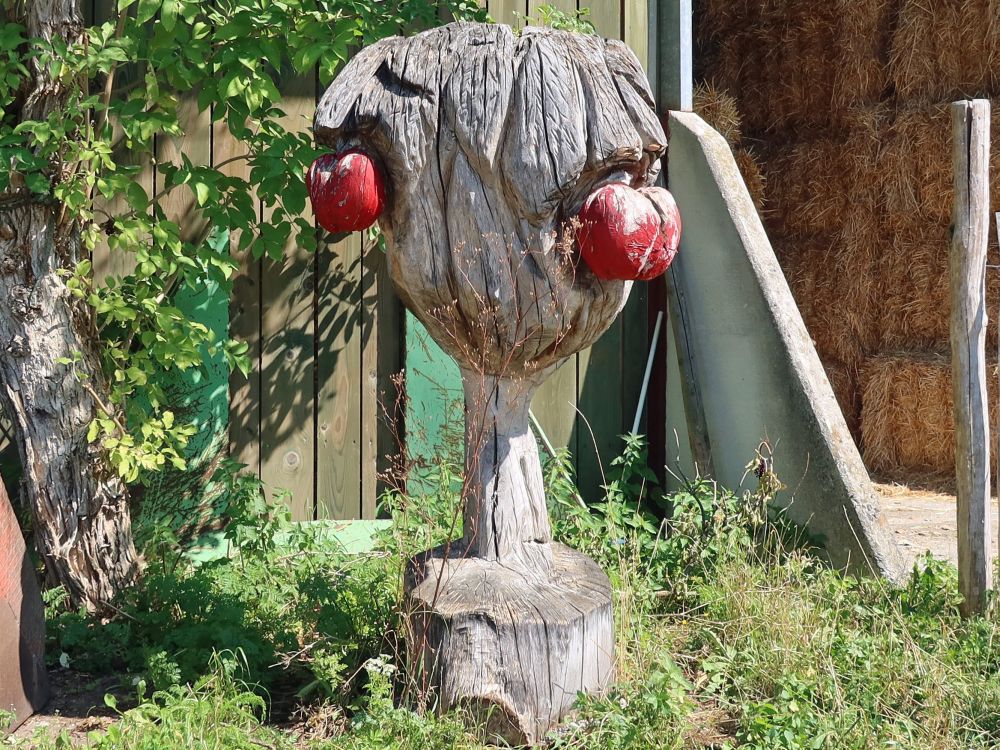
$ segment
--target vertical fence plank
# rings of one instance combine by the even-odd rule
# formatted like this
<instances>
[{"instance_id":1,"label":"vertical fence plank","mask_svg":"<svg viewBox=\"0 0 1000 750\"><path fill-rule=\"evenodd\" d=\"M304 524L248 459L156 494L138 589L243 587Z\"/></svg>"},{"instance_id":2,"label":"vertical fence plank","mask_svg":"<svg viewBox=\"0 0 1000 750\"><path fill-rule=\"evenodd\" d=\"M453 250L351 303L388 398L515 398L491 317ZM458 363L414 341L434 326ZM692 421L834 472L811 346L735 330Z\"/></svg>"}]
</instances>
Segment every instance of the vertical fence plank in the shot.
<instances>
[{"instance_id":1,"label":"vertical fence plank","mask_svg":"<svg viewBox=\"0 0 1000 750\"><path fill-rule=\"evenodd\" d=\"M620 435L624 432L623 423L631 421L631 415L625 416L621 376L622 372L623 331L625 318L636 309L636 303L631 299L645 284L637 283L632 287L628 309L620 314L593 346L577 354L577 402L579 411L575 431L575 450L577 469L577 482L580 493L586 500L596 500L601 497L611 460L621 451ZM589 20L594 24L597 35L617 40L622 37L623 17L621 3L606 1L590 4ZM640 309L643 319L646 313ZM610 391L608 385L615 384Z\"/></svg>"},{"instance_id":2,"label":"vertical fence plank","mask_svg":"<svg viewBox=\"0 0 1000 750\"><path fill-rule=\"evenodd\" d=\"M575 451L574 431L577 416L576 407L577 381L577 355L573 355L565 360L560 366L539 388L532 401L531 409L549 440L557 447L568 446Z\"/></svg>"},{"instance_id":3,"label":"vertical fence plank","mask_svg":"<svg viewBox=\"0 0 1000 750\"><path fill-rule=\"evenodd\" d=\"M527 0L487 0L487 9L490 15L496 22L509 25L517 29L523 25L523 19L527 13Z\"/></svg>"},{"instance_id":4,"label":"vertical fence plank","mask_svg":"<svg viewBox=\"0 0 1000 750\"><path fill-rule=\"evenodd\" d=\"M315 448L315 344L314 333L315 273L314 256L290 241L281 261L264 260L261 273L262 310L261 323L261 392L260 396L261 434L261 478L269 487L290 491L290 502L293 520L312 520L314 516ZM315 75L287 77L282 83L282 109L286 114L281 123L290 131L305 131L309 126L315 109L316 93ZM261 206L266 217L269 208Z\"/></svg>"},{"instance_id":5,"label":"vertical fence plank","mask_svg":"<svg viewBox=\"0 0 1000 750\"><path fill-rule=\"evenodd\" d=\"M182 154L186 155L194 166L210 165L212 157L211 132L211 115L209 111L198 112L197 95L193 94L182 98L178 105L178 123L184 132L184 136L158 136L155 151L157 164L173 164L178 166L182 165ZM169 221L179 224L183 241L197 242L207 229L206 221L196 212L196 200L191 190L186 186L179 186L162 196L160 205ZM165 182L161 175L157 175L155 192L164 190Z\"/></svg>"},{"instance_id":6,"label":"vertical fence plank","mask_svg":"<svg viewBox=\"0 0 1000 750\"><path fill-rule=\"evenodd\" d=\"M989 429L985 356L986 311L985 304L985 276L989 226L989 145L990 103L986 100L953 102L955 198L949 266L951 289L951 336L955 422L959 568L959 586L964 599L960 609L965 617L984 612L988 602L987 592L992 582L992 559L990 501Z\"/></svg>"},{"instance_id":7,"label":"vertical fence plank","mask_svg":"<svg viewBox=\"0 0 1000 750\"><path fill-rule=\"evenodd\" d=\"M588 18L595 28L597 34L603 37L611 39L622 39L624 23L622 3L618 0L598 0L594 2L587 3L581 0L579 4L580 9L589 8Z\"/></svg>"},{"instance_id":8,"label":"vertical fence plank","mask_svg":"<svg viewBox=\"0 0 1000 750\"><path fill-rule=\"evenodd\" d=\"M649 37L648 33L649 17L648 0L624 0L624 20L625 40L644 66L648 71L649 45Z\"/></svg>"},{"instance_id":9,"label":"vertical fence plank","mask_svg":"<svg viewBox=\"0 0 1000 750\"><path fill-rule=\"evenodd\" d=\"M537 23L537 13L539 6L546 5L570 14L574 14L577 9L577 0L528 0L528 4L527 13L529 18L531 18L533 23Z\"/></svg>"},{"instance_id":10,"label":"vertical fence plank","mask_svg":"<svg viewBox=\"0 0 1000 750\"><path fill-rule=\"evenodd\" d=\"M360 517L367 519L375 518L380 481L378 473L386 468L379 463L384 451L395 451L390 443L385 442L386 435L381 426L380 396L382 392L388 392L384 386L385 379L380 376L380 369L392 367L391 362L382 360L380 343L383 337L381 313L391 310L391 302L395 297L386 269L386 257L376 244L367 244L363 249L361 281L359 292L361 327L359 339L362 390L359 415L361 496L360 501Z\"/></svg>"},{"instance_id":11,"label":"vertical fence plank","mask_svg":"<svg viewBox=\"0 0 1000 750\"><path fill-rule=\"evenodd\" d=\"M149 194L154 189L154 179L152 158L148 152L140 153L129 150L120 126L113 120L113 159L117 165L142 166L135 179ZM135 255L112 252L106 238L99 242L93 253L93 262L95 282L101 284L109 277L119 277L130 274L136 264ZM96 220L100 223L123 212L127 207L127 202L120 196L108 201L98 194L94 198L94 205L97 216ZM112 96L139 80L143 74L141 67L133 64L119 66L116 72ZM93 8L94 22L98 24L117 18L117 0L95 0Z\"/></svg>"},{"instance_id":12,"label":"vertical fence plank","mask_svg":"<svg viewBox=\"0 0 1000 750\"><path fill-rule=\"evenodd\" d=\"M239 264L239 270L234 277L229 309L229 333L232 338L247 343L251 369L246 377L237 370L230 376L229 448L232 459L247 466L247 470L260 478L261 458L260 449L261 343L261 261L253 257L250 252L238 252L239 234L233 234L230 239L233 257ZM249 164L245 158L248 152L246 145L230 132L224 120L220 119L212 124L213 163L223 174L241 179L249 179Z\"/></svg>"},{"instance_id":13,"label":"vertical fence plank","mask_svg":"<svg viewBox=\"0 0 1000 750\"><path fill-rule=\"evenodd\" d=\"M631 430L643 378L649 343L649 314L655 319L656 310L648 310L650 298L649 292L651 284L646 282L635 282L629 300L621 315L622 332L620 397L623 403L621 433ZM648 55L647 0L623 0L622 4L624 35L624 41L636 55L643 68L648 71ZM640 425L640 432L647 433L647 421L644 413ZM660 284L659 280L652 284Z\"/></svg>"},{"instance_id":14,"label":"vertical fence plank","mask_svg":"<svg viewBox=\"0 0 1000 750\"><path fill-rule=\"evenodd\" d=\"M367 382L362 363L363 332L361 322L361 303L363 291L362 252L362 234L356 232L336 245L320 244L317 304L318 389L317 472L317 514L319 518L351 519L360 517L361 505L359 498L362 488L362 443L375 433L375 425L362 420L362 393Z\"/></svg>"}]
</instances>

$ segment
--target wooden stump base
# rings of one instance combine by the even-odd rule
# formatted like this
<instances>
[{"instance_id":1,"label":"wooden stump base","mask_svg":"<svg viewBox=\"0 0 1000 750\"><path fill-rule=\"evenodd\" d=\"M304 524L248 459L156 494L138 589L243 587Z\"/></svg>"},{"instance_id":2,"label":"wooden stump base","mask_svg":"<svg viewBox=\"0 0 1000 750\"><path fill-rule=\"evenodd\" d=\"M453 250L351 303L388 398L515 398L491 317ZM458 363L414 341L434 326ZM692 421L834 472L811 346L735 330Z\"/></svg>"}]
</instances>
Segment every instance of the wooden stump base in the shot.
<instances>
[{"instance_id":1,"label":"wooden stump base","mask_svg":"<svg viewBox=\"0 0 1000 750\"><path fill-rule=\"evenodd\" d=\"M409 648L419 683L435 693L439 711L458 706L471 710L492 737L514 745L535 744L569 712L579 692L602 693L611 682L614 672L614 629L609 579L589 557L562 545L551 544L552 566L549 575L513 568L501 562L463 556L462 544L452 543L446 560L444 548L433 549L411 560L404 587L410 617Z\"/></svg>"}]
</instances>

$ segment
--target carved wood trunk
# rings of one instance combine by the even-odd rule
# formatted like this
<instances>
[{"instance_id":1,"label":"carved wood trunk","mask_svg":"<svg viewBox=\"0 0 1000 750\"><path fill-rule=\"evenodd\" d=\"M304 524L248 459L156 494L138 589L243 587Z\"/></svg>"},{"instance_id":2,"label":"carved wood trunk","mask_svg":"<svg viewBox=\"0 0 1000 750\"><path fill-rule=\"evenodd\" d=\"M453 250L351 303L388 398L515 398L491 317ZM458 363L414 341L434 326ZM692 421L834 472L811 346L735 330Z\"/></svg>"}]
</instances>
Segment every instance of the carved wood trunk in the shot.
<instances>
[{"instance_id":1,"label":"carved wood trunk","mask_svg":"<svg viewBox=\"0 0 1000 750\"><path fill-rule=\"evenodd\" d=\"M460 704L475 709L497 736L515 744L536 742L569 710L578 692L604 691L613 675L614 645L610 586L604 573L584 556L552 542L537 447L528 424L528 407L538 386L565 358L595 342L625 305L631 282L599 280L578 257L573 219L589 194L614 181L638 188L653 184L666 143L644 74L635 56L620 42L530 26L517 36L506 26L459 23L406 38L384 39L359 53L325 92L315 118L316 140L337 150L358 146L379 158L389 182L389 200L379 224L386 235L389 271L402 300L461 367L465 394L466 442L463 539L413 559L405 585L412 611L409 645L427 686L437 691L441 710Z\"/></svg>"}]
</instances>

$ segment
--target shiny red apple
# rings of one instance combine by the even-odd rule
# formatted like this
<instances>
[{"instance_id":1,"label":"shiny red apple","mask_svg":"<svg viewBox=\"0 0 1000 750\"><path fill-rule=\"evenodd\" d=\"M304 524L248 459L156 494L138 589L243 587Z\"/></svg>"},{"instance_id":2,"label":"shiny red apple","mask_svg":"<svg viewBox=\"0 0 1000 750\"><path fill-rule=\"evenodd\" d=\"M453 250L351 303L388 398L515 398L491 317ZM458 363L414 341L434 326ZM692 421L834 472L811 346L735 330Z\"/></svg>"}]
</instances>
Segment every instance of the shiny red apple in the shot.
<instances>
[{"instance_id":1,"label":"shiny red apple","mask_svg":"<svg viewBox=\"0 0 1000 750\"><path fill-rule=\"evenodd\" d=\"M306 182L315 216L319 224L331 233L358 231L372 226L384 210L386 190L383 172L370 154L360 148L352 148L336 154L326 154L315 160L307 173Z\"/></svg>"},{"instance_id":2,"label":"shiny red apple","mask_svg":"<svg viewBox=\"0 0 1000 750\"><path fill-rule=\"evenodd\" d=\"M654 187L636 190L624 184L613 183L599 188L587 198L578 216L577 243L583 258L593 273L600 278L611 280L650 280L665 272L676 255L679 245L681 229L680 215L673 197L666 189Z\"/></svg>"}]
</instances>

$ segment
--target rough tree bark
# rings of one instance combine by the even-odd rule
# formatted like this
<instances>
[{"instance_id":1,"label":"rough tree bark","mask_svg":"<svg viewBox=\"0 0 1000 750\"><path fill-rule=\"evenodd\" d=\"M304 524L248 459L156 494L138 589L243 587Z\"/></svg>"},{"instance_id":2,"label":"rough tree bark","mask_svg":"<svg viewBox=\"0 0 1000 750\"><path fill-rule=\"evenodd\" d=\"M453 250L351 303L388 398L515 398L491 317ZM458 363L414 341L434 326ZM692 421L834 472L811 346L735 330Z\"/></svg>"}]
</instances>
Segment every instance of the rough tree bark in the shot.
<instances>
[{"instance_id":1,"label":"rough tree bark","mask_svg":"<svg viewBox=\"0 0 1000 750\"><path fill-rule=\"evenodd\" d=\"M640 188L653 184L666 143L642 69L633 54L620 42L530 26L516 37L508 26L455 23L412 37L382 40L359 53L326 91L314 119L317 140L336 149L358 145L378 155L389 177L390 197L380 224L386 237L390 275L402 300L461 367L465 392L466 448L463 538L414 558L406 580L407 601L412 608L409 644L414 663L441 710L461 704L481 715L492 733L515 744L536 742L570 709L579 691L604 691L615 672L610 582L593 560L552 542L536 443L528 427L528 406L540 382L567 357L591 344L606 330L626 302L632 282L600 280L580 261L574 245L573 218L592 191L614 181Z\"/></svg>"},{"instance_id":2,"label":"rough tree bark","mask_svg":"<svg viewBox=\"0 0 1000 750\"><path fill-rule=\"evenodd\" d=\"M6 195L0 195L0 404L14 425L23 466L27 494L32 510L36 542L50 575L63 584L73 601L98 611L137 576L137 560L132 538L127 488L107 464L99 445L89 445L85 434L108 390L98 362L96 330L90 308L72 297L60 273L76 267L81 249L78 223L54 201L30 194L15 181ZM30 38L78 40L83 24L76 0L35 0L17 6ZM20 120L43 119L66 105L66 87L50 78L48 69L34 59L29 62L32 78L23 94ZM57 363L60 358L72 359L76 351L83 355L74 367Z\"/></svg>"}]
</instances>

